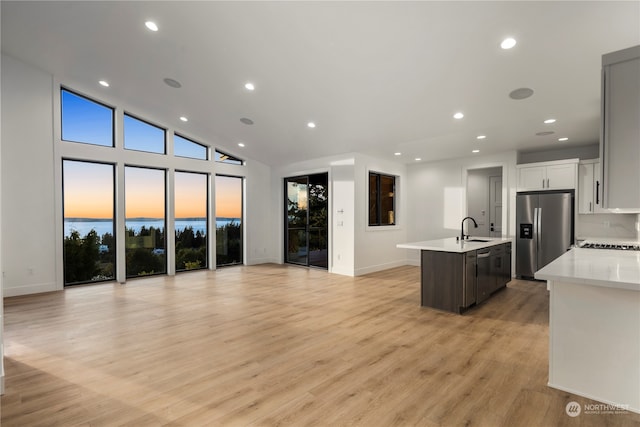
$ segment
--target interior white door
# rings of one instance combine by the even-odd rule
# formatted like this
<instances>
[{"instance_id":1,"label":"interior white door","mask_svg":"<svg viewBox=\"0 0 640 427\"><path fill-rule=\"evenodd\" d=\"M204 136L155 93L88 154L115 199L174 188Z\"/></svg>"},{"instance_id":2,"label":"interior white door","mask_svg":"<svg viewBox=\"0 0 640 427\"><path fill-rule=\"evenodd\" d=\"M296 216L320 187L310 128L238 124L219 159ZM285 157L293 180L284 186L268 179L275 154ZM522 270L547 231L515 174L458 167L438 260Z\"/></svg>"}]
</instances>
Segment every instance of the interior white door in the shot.
<instances>
[{"instance_id":1,"label":"interior white door","mask_svg":"<svg viewBox=\"0 0 640 427\"><path fill-rule=\"evenodd\" d=\"M490 186L489 215L490 237L500 237L502 234L502 176L492 176L489 178L490 182Z\"/></svg>"}]
</instances>

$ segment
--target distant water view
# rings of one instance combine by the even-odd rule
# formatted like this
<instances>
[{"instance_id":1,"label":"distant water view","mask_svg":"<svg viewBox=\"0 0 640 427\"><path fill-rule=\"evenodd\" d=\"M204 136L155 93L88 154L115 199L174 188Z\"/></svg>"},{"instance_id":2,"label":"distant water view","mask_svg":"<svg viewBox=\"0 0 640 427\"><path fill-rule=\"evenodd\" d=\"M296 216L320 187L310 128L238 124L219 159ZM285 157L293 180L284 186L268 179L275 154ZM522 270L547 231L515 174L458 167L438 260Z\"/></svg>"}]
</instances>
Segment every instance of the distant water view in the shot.
<instances>
[{"instance_id":1,"label":"distant water view","mask_svg":"<svg viewBox=\"0 0 640 427\"><path fill-rule=\"evenodd\" d=\"M113 221L87 218L67 218L64 222L64 237L70 236L72 231L77 231L81 237L85 236L88 232L94 229L99 236L109 233L113 233ZM127 229L133 229L137 234L143 226L147 228L153 227L157 229L164 229L164 220L149 218L140 218L142 219L128 220L125 223ZM194 232L200 231L201 233L206 234L206 218L184 218L175 220L175 229L182 230L188 227L192 227ZM240 218L216 218L216 227L220 228L233 222L240 224Z\"/></svg>"}]
</instances>

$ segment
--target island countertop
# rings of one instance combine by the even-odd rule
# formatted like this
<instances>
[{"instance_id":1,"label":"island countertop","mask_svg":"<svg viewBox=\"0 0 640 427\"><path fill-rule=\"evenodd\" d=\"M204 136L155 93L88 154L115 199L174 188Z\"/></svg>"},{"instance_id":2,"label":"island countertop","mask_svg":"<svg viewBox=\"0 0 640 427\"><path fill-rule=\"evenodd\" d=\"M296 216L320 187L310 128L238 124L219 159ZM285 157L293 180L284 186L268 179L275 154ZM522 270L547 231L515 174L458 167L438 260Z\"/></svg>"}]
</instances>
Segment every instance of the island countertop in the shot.
<instances>
[{"instance_id":1,"label":"island countertop","mask_svg":"<svg viewBox=\"0 0 640 427\"><path fill-rule=\"evenodd\" d=\"M601 249L573 248L535 273L535 278L544 280L555 281L631 290L640 291L640 251L632 251Z\"/></svg>"},{"instance_id":2,"label":"island countertop","mask_svg":"<svg viewBox=\"0 0 640 427\"><path fill-rule=\"evenodd\" d=\"M506 243L512 242L512 238L506 238L472 237L468 240L461 242L457 241L455 237L452 238L440 239L416 242L405 243L396 245L397 248L408 249L413 249L435 251L443 252L462 253L482 249L489 247ZM483 240L481 241L471 241L474 240Z\"/></svg>"}]
</instances>

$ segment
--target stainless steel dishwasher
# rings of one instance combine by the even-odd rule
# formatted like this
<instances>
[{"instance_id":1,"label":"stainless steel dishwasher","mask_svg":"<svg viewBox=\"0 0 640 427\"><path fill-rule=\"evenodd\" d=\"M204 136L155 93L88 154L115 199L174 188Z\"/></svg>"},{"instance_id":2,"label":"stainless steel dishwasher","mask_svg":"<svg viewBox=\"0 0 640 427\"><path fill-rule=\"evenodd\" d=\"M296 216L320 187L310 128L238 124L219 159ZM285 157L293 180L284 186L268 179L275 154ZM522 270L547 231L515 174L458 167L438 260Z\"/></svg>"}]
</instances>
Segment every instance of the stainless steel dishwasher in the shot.
<instances>
[{"instance_id":1,"label":"stainless steel dishwasher","mask_svg":"<svg viewBox=\"0 0 640 427\"><path fill-rule=\"evenodd\" d=\"M495 277L492 273L491 264L491 251L490 247L485 249L481 249L477 251L477 284L476 303L478 304L489 298L491 293L495 287Z\"/></svg>"}]
</instances>

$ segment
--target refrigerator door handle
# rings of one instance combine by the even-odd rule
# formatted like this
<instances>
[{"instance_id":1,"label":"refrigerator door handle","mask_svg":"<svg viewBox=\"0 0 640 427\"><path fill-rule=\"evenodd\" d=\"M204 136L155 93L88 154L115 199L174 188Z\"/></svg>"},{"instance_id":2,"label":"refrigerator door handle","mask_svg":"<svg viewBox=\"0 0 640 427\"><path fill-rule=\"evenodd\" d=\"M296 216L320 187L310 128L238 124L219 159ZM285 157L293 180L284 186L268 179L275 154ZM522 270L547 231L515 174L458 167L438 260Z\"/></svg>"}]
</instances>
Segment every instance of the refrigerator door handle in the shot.
<instances>
[{"instance_id":1,"label":"refrigerator door handle","mask_svg":"<svg viewBox=\"0 0 640 427\"><path fill-rule=\"evenodd\" d=\"M540 238L542 234L541 224L542 222L542 208L536 208L538 209L537 222L537 228L538 246L540 243Z\"/></svg>"}]
</instances>

